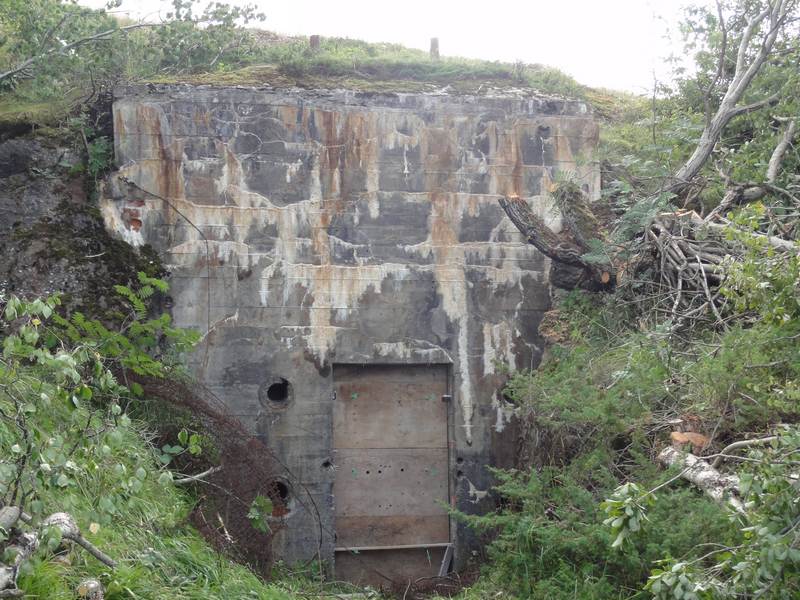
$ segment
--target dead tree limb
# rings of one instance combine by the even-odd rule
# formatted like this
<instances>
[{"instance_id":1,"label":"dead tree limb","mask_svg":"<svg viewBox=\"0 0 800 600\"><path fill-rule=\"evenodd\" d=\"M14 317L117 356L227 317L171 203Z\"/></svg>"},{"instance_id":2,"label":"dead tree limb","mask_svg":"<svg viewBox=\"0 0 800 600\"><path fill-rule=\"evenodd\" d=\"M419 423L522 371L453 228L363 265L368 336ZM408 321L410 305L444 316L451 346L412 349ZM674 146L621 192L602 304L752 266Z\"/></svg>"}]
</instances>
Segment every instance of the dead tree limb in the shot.
<instances>
[{"instance_id":1,"label":"dead tree limb","mask_svg":"<svg viewBox=\"0 0 800 600\"><path fill-rule=\"evenodd\" d=\"M785 154L795 136L796 128L796 120L791 119L779 142L776 146L772 154L768 165L767 174L767 183L771 184L775 184L780 171L781 165Z\"/></svg>"},{"instance_id":2,"label":"dead tree limb","mask_svg":"<svg viewBox=\"0 0 800 600\"><path fill-rule=\"evenodd\" d=\"M115 568L117 563L93 544L83 537L73 517L68 513L55 513L44 519L36 530L27 532L20 531L16 524L20 521L30 526L32 518L15 506L7 506L0 509L0 528L10 542L4 549L3 555L12 557L4 563L0 563L0 598L21 596L25 593L17 588L17 579L21 565L29 559L39 547L43 530L50 527L58 529L61 534L62 539L71 541L80 546L101 562L111 568ZM98 590L95 586L90 590L92 594L87 593L86 598L102 599L102 585Z\"/></svg>"},{"instance_id":3,"label":"dead tree limb","mask_svg":"<svg viewBox=\"0 0 800 600\"><path fill-rule=\"evenodd\" d=\"M768 164L765 183L761 184L739 185L729 185L728 189L720 204L716 207L706 216L705 221L709 223L732 208L755 202L766 196L770 191L785 194L785 190L779 190L774 186L779 175L784 157L794 138L796 131L796 120L791 119L773 151Z\"/></svg>"},{"instance_id":4,"label":"dead tree limb","mask_svg":"<svg viewBox=\"0 0 800 600\"><path fill-rule=\"evenodd\" d=\"M625 252L616 252L605 261L589 260L591 239L606 241L590 203L575 184L560 184L552 194L562 215L565 231L557 235L520 198L501 198L500 203L507 215L529 242L558 264L583 274L577 285L587 280L598 283L594 289L609 289L608 281L649 280L655 285L642 297L657 298L664 306L656 308L672 314L674 320L679 322L711 317L719 326L726 326L722 309L726 301L718 291L725 275L726 261L743 256L743 243L725 237L731 225L720 217L728 208L756 201L769 193L778 193L795 201L793 193L775 185L783 159L795 135L796 123L791 119L773 152L763 183L733 184L728 174L722 174L729 188L717 208L704 220L694 212L665 213L644 224L642 234L625 241ZM780 97L778 93L745 104L741 103L749 86L772 54L778 39L798 5L798 0L766 0L756 9L750 8L736 48L735 69L714 112L711 101L725 73L726 53L732 42L730 20L726 23L719 1L717 8L723 39L715 76L706 88L706 122L700 139L689 159L650 198L654 203L663 192L686 197L695 179L710 157L725 128L733 118L777 103ZM794 241L768 235L742 232L759 238L780 251L798 251ZM557 283L551 271L551 282Z\"/></svg>"},{"instance_id":5,"label":"dead tree limb","mask_svg":"<svg viewBox=\"0 0 800 600\"><path fill-rule=\"evenodd\" d=\"M732 451L741 448L745 448L769 443L777 439L777 436L767 436L769 437L737 441L730 444L717 454L711 465L715 469L723 459Z\"/></svg>"},{"instance_id":6,"label":"dead tree limb","mask_svg":"<svg viewBox=\"0 0 800 600\"><path fill-rule=\"evenodd\" d=\"M558 262L577 267L585 267L585 262L581 257L582 253L580 248L572 241L558 235L549 228L541 217L535 214L524 200L518 197L500 198L499 203L510 219L531 244L546 256Z\"/></svg>"},{"instance_id":7,"label":"dead tree limb","mask_svg":"<svg viewBox=\"0 0 800 600\"><path fill-rule=\"evenodd\" d=\"M548 227L544 220L533 212L525 200L518 197L500 198L499 203L511 221L530 243L546 256L558 263L582 270L586 280L601 288L609 286L613 281L615 270L610 259L606 263L587 260L584 256L590 251L590 240L602 240L606 237L602 232L597 219L593 213L585 195L578 186L568 182L559 185L553 192L554 199L561 213L564 224L564 232L559 235Z\"/></svg>"},{"instance_id":8,"label":"dead tree limb","mask_svg":"<svg viewBox=\"0 0 800 600\"><path fill-rule=\"evenodd\" d=\"M107 566L113 569L117 566L116 562L86 539L81 533L79 528L73 517L68 513L54 513L42 521L42 527L55 527L60 530L62 538L74 542L83 548L98 560Z\"/></svg>"},{"instance_id":9,"label":"dead tree limb","mask_svg":"<svg viewBox=\"0 0 800 600\"><path fill-rule=\"evenodd\" d=\"M665 466L675 466L683 469L681 476L696 486L718 503L727 504L738 513L744 513L744 505L738 496L739 484L739 478L733 475L725 475L721 473L704 460L690 453L683 453L670 446L663 449L658 456L658 461Z\"/></svg>"},{"instance_id":10,"label":"dead tree limb","mask_svg":"<svg viewBox=\"0 0 800 600\"><path fill-rule=\"evenodd\" d=\"M19 507L13 506L6 506L0 509L0 533L1 533L7 536L10 531L16 524L19 521L21 514Z\"/></svg>"},{"instance_id":11,"label":"dead tree limb","mask_svg":"<svg viewBox=\"0 0 800 600\"><path fill-rule=\"evenodd\" d=\"M222 466L215 466L195 475L191 475L181 478L173 480L173 483L177 485L183 485L191 483L203 482L205 478L218 472L222 470Z\"/></svg>"},{"instance_id":12,"label":"dead tree limb","mask_svg":"<svg viewBox=\"0 0 800 600\"><path fill-rule=\"evenodd\" d=\"M0 564L0 597L16 597L22 595L16 586L20 567L29 559L39 546L39 539L37 534L33 533L21 533L13 538L12 543L5 547L4 554L11 557L6 564Z\"/></svg>"}]
</instances>

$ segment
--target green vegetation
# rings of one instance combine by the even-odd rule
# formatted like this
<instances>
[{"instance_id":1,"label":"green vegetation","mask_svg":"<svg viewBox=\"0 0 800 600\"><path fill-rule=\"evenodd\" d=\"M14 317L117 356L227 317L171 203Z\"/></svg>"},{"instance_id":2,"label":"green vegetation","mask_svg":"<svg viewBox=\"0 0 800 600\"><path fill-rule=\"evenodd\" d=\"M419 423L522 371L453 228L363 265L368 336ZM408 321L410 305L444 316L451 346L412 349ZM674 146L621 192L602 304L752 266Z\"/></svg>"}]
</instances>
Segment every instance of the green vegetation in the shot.
<instances>
[{"instance_id":1,"label":"green vegetation","mask_svg":"<svg viewBox=\"0 0 800 600\"><path fill-rule=\"evenodd\" d=\"M311 50L307 40L302 38L285 40L265 45L260 49L254 63L274 68L253 68L231 73L221 73L224 82L229 76L244 84L266 82L276 75L283 76L287 82L304 87L345 87L374 91L422 91L434 84L438 87L448 86L454 93L474 92L493 87L517 87L530 88L544 93L575 97L583 97L585 88L558 70L540 65L513 64L453 57L431 58L427 52L408 48L395 44L378 44L343 38L324 38L318 50ZM199 81L213 83L215 78L213 74L201 77Z\"/></svg>"},{"instance_id":2,"label":"green vegetation","mask_svg":"<svg viewBox=\"0 0 800 600\"><path fill-rule=\"evenodd\" d=\"M84 163L74 168L86 176L88 197L110 165L110 139L99 118L110 85L134 81L353 88L368 91L415 91L446 87L455 93L516 86L587 99L606 122L602 136L604 195L581 215L570 202L581 197L580 187L563 180L556 195L566 222L597 234L584 240L560 238L584 262L612 272L601 293L576 289L564 295L539 328L550 345L539 369L512 374L504 394L517 407L523 430L517 470L495 471L497 511L483 516L456 515L486 538L489 561L479 582L463 598L501 597L563 599L785 599L800 595L800 512L797 469L800 444L800 260L796 245L800 232L800 159L795 134L800 86L796 29L785 27L738 104L755 103L724 125L706 160L684 181L674 176L696 151L744 62L757 60L758 46L746 46L748 31L768 36L765 18L776 5L797 16L795 0L722 1L717 12L694 7L687 12L684 33L699 70L659 89L655 101L585 88L552 68L451 58L431 59L427 53L392 45L328 38L313 52L305 39L274 39L240 26L259 17L252 9L218 6L202 15L192 14L193 3L176 0L174 13L165 25L141 27L59 0L10 0L0 5L0 129L60 121L85 151ZM282 598L319 589L306 580L286 575L270 586L209 548L186 522L194 500L175 485L169 466L213 449L176 419L173 438L157 445L144 419L153 410L139 387L119 381L124 369L162 379L181 376L181 355L194 339L149 311L148 300L166 291L150 271L134 287L120 285L99 322L92 313L63 315L57 298L27 302L4 297L0 377L0 471L1 504L22 506L43 543L23 568L18 584L31 595L70 598L82 578L99 577L111 598ZM60 532L38 526L54 511L69 511L88 538L120 564L112 571L79 548L68 548ZM724 483L720 499L688 477L682 461L664 470L660 457L675 439L680 460L702 456ZM76 258L71 233L40 226L17 236L46 239L55 258ZM270 500L257 496L246 517L261 532L269 531ZM695 250L668 270L680 243ZM694 434L701 442L682 442L676 434Z\"/></svg>"},{"instance_id":3,"label":"green vegetation","mask_svg":"<svg viewBox=\"0 0 800 600\"><path fill-rule=\"evenodd\" d=\"M629 598L708 600L741 598L782 599L800 595L800 507L798 503L797 457L800 452L800 347L800 265L797 251L800 159L793 127L798 113L797 35L787 29L747 89L744 104L770 99L760 110L742 111L726 126L707 161L689 183L673 179L695 150L736 74L737 53L748 19L777 3L722 2L723 23L715 12L693 7L687 13L684 31L688 50L696 55L699 72L660 90L656 101L591 91L589 97L607 123L602 132L603 198L587 208L597 220L596 236L584 247L586 265L602 259L617 276L616 285L600 293L573 291L565 295L538 329L550 345L539 369L513 374L504 393L518 408L524 431L518 470L496 473L498 509L493 515L459 517L487 536L490 561L477 585L463 594L464 598L502 597L594 600ZM713 277L703 273L706 290L688 287L690 262L678 263L678 278L665 265L679 244L719 253ZM685 452L702 458L723 491L715 500L684 466ZM667 249L659 246L653 224L679 223L665 234ZM707 228L695 224L708 214L719 214ZM795 15L798 5L789 1L784 8ZM664 470L664 456L679 457ZM680 447L675 454L663 454L673 444Z\"/></svg>"},{"instance_id":4,"label":"green vegetation","mask_svg":"<svg viewBox=\"0 0 800 600\"><path fill-rule=\"evenodd\" d=\"M490 546L491 566L471 598L502 589L520 598L647 598L651 595L642 588L659 560L692 561L716 548L721 552L744 544L740 554L757 555L760 548L785 547L786 562L781 564L782 589L794 589L800 564L800 555L789 555L788 544L774 536L798 517L797 507L792 505L795 492L780 461L760 460L750 477L777 495L775 503L749 490L755 508L741 521L733 520L718 504L687 483L672 482L653 494L644 493L674 479L681 469L661 471L653 459L677 421L712 435L718 448L751 432L771 431L780 423L797 423L800 413L796 383L800 377L800 347L785 341L800 335L800 321L795 316L778 324L764 320L756 324L738 324L723 332L697 332L688 339L655 320L637 323L637 311L619 312L619 297L598 298L572 292L562 304L553 327L560 332L562 341L551 348L549 357L537 371L516 374L511 380L505 394L520 406L531 427L526 450L532 458L527 470L498 474L501 482L496 491L506 507L491 516L465 518L476 528L500 534ZM766 451L769 456L798 452L797 430L787 429L780 446ZM632 502L643 506L612 530L604 520L623 516ZM762 540L751 537L750 528L766 520L770 529ZM758 308L772 315L779 293ZM755 302L751 295L729 291L738 301ZM627 533L618 549L613 545L621 530ZM734 552L726 559L731 567L735 563ZM762 468L780 472L762 474ZM605 511L600 504L610 498Z\"/></svg>"},{"instance_id":5,"label":"green vegetation","mask_svg":"<svg viewBox=\"0 0 800 600\"><path fill-rule=\"evenodd\" d=\"M289 39L263 46L253 55L250 67L193 74L161 75L151 78L156 83L172 83L179 82L212 85L257 85L266 83L278 86L295 86L307 88L342 88L373 92L421 92L445 87L452 93L480 93L496 88L524 88L545 94L579 98L584 98L588 89L557 69L538 65L514 64L453 57L431 59L428 53L394 44L378 44L343 38L328 38L323 40L318 51L312 51L306 39Z\"/></svg>"},{"instance_id":6,"label":"green vegetation","mask_svg":"<svg viewBox=\"0 0 800 600\"><path fill-rule=\"evenodd\" d=\"M162 24L143 24L117 20L103 11L87 9L66 0L10 0L0 5L0 128L28 123L46 124L58 121L82 104L93 102L116 84L132 82L185 82L215 85L255 85L298 86L314 88L342 87L367 91L419 91L446 87L453 93L474 93L499 87L531 88L544 93L583 98L585 88L558 70L540 65L513 64L460 58L431 59L428 53L394 44L376 44L350 39L324 38L319 49L312 51L307 38L283 38L242 26L263 19L253 5L235 6L216 4L201 13L194 12L196 0L172 0L173 10Z\"/></svg>"},{"instance_id":7,"label":"green vegetation","mask_svg":"<svg viewBox=\"0 0 800 600\"><path fill-rule=\"evenodd\" d=\"M31 597L73 599L78 583L89 576L101 580L109 598L253 598L276 599L293 597L288 588L267 585L245 568L212 551L186 521L193 499L175 486L162 453L151 446L148 425L128 418L124 406L137 402L137 388L123 386L114 374L121 366L138 373L173 377L181 375L178 356L194 336L170 327L167 315L147 319L145 304L152 295L166 291L165 283L142 275L137 290L118 285L117 291L129 306L125 328L111 328L76 313L67 319L59 315L59 298L24 302L13 297L3 299L3 351L0 360L0 443L6 451L0 459L0 491L4 505L18 505L31 515L34 532L44 516L57 512L70 512L84 535L118 563L113 571L77 546L66 545L58 531L41 531L43 544L23 566L17 584ZM191 451L192 441L179 438L169 450ZM157 361L153 358L156 347L170 348Z\"/></svg>"}]
</instances>

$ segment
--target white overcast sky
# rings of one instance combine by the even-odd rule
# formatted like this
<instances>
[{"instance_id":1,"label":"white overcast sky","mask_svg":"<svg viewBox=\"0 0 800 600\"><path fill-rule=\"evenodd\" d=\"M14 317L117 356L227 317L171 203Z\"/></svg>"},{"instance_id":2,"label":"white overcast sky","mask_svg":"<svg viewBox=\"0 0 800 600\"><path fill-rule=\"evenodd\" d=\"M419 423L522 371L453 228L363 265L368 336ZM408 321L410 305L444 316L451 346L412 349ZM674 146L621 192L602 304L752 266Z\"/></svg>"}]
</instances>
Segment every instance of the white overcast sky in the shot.
<instances>
[{"instance_id":1,"label":"white overcast sky","mask_svg":"<svg viewBox=\"0 0 800 600\"><path fill-rule=\"evenodd\" d=\"M430 37L439 37L442 55L461 56L494 60L539 63L559 68L585 84L644 93L652 89L654 71L661 81L669 78L670 69L662 62L676 46L665 37L669 30L675 39L675 25L686 0L296 0L254 0L267 17L261 27L286 34L335 36L396 43L428 50ZM170 3L166 0L124 0L121 9L135 18L169 12ZM103 7L106 0L80 0L83 5Z\"/></svg>"}]
</instances>

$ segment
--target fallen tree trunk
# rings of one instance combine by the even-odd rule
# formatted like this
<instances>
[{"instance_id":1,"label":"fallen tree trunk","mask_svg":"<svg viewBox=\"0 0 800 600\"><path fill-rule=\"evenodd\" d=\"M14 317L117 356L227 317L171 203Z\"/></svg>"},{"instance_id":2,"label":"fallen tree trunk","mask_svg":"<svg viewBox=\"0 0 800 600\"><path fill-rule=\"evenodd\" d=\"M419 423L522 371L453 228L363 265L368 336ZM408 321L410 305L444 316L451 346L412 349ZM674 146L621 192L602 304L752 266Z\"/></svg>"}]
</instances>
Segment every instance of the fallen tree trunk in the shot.
<instances>
[{"instance_id":1,"label":"fallen tree trunk","mask_svg":"<svg viewBox=\"0 0 800 600\"><path fill-rule=\"evenodd\" d=\"M717 502L721 504L727 504L738 513L744 513L744 505L738 496L739 490L739 478L734 475L726 475L721 473L706 461L690 453L683 453L670 446L661 451L658 456L658 461L665 466L676 466L682 469L681 476L692 483Z\"/></svg>"},{"instance_id":2,"label":"fallen tree trunk","mask_svg":"<svg viewBox=\"0 0 800 600\"><path fill-rule=\"evenodd\" d=\"M13 506L6 506L0 509L0 532L7 536L10 531L16 524L20 520L21 514L19 507Z\"/></svg>"},{"instance_id":3,"label":"fallen tree trunk","mask_svg":"<svg viewBox=\"0 0 800 600\"><path fill-rule=\"evenodd\" d=\"M16 586L20 568L24 562L29 559L39 546L39 539L37 533L22 533L16 536L12 543L5 547L3 554L12 558L5 564L0 564L0 597L16 597L24 595Z\"/></svg>"}]
</instances>

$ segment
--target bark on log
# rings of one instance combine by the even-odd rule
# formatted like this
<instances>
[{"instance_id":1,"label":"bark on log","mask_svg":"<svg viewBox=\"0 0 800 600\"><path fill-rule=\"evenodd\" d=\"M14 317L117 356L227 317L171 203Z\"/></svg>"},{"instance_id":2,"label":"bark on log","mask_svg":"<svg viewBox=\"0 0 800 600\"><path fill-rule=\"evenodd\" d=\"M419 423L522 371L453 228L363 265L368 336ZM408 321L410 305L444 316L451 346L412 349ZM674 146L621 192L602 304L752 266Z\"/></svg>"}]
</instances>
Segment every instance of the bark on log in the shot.
<instances>
[{"instance_id":1,"label":"bark on log","mask_svg":"<svg viewBox=\"0 0 800 600\"><path fill-rule=\"evenodd\" d=\"M570 236L557 234L550 229L542 218L535 214L524 200L518 197L499 198L499 203L516 228L525 236L527 242L533 245L542 253L557 263L574 269L579 276L572 278L571 288L587 281L592 289L608 289L615 281L614 271L611 265L603 265L587 261L582 257L587 251L586 241L590 239L600 239L601 235L595 219L583 198L561 198L560 203L565 206L574 201L570 208L563 211Z\"/></svg>"},{"instance_id":2,"label":"bark on log","mask_svg":"<svg viewBox=\"0 0 800 600\"><path fill-rule=\"evenodd\" d=\"M101 583L95 579L88 579L81 582L76 589L77 595L81 598L88 600L104 600L104 589Z\"/></svg>"},{"instance_id":3,"label":"bark on log","mask_svg":"<svg viewBox=\"0 0 800 600\"><path fill-rule=\"evenodd\" d=\"M4 506L0 511L0 532L4 532L6 534L14 527L20 518L21 514L19 507L13 506Z\"/></svg>"},{"instance_id":4,"label":"bark on log","mask_svg":"<svg viewBox=\"0 0 800 600\"><path fill-rule=\"evenodd\" d=\"M8 564L4 564L0 565L0 597L14 597L22 595L16 588L16 584L20 566L35 552L39 545L38 535L34 533L22 533L15 538L14 543L6 547L5 551L13 554L13 560Z\"/></svg>"},{"instance_id":5,"label":"bark on log","mask_svg":"<svg viewBox=\"0 0 800 600\"><path fill-rule=\"evenodd\" d=\"M39 546L39 532L29 532L21 533L16 529L12 544L6 546L5 551L10 551L14 557L12 562L8 564L0 564L0 598L21 596L25 593L16 588L16 584L20 566L29 559ZM116 567L116 562L83 537L73 517L68 513L53 513L41 522L40 528L55 527L60 531L63 539L76 543L103 563L112 568ZM17 507L8 507L0 508L0 526L5 533L11 531L19 520L27 523L31 523L31 517L23 512ZM81 595L91 600L103 600L103 587L96 580L87 580L82 585L86 593Z\"/></svg>"},{"instance_id":6,"label":"bark on log","mask_svg":"<svg viewBox=\"0 0 800 600\"><path fill-rule=\"evenodd\" d=\"M62 533L62 538L74 542L83 548L98 560L112 569L116 567L116 562L93 544L83 537L73 517L68 513L54 513L42 521L42 527L58 527Z\"/></svg>"},{"instance_id":7,"label":"bark on log","mask_svg":"<svg viewBox=\"0 0 800 600\"><path fill-rule=\"evenodd\" d=\"M499 202L511 221L529 242L545 255L558 262L579 267L584 267L586 262L581 259L582 252L580 248L575 244L561 237L552 231L540 217L533 212L525 201L517 196L508 198L501 198Z\"/></svg>"},{"instance_id":8,"label":"bark on log","mask_svg":"<svg viewBox=\"0 0 800 600\"><path fill-rule=\"evenodd\" d=\"M733 475L724 475L704 460L690 453L683 453L672 447L666 447L658 456L658 461L665 466L677 466L683 469L681 476L695 485L710 497L720 504L727 504L739 513L744 513L744 505L738 496L739 478Z\"/></svg>"}]
</instances>

